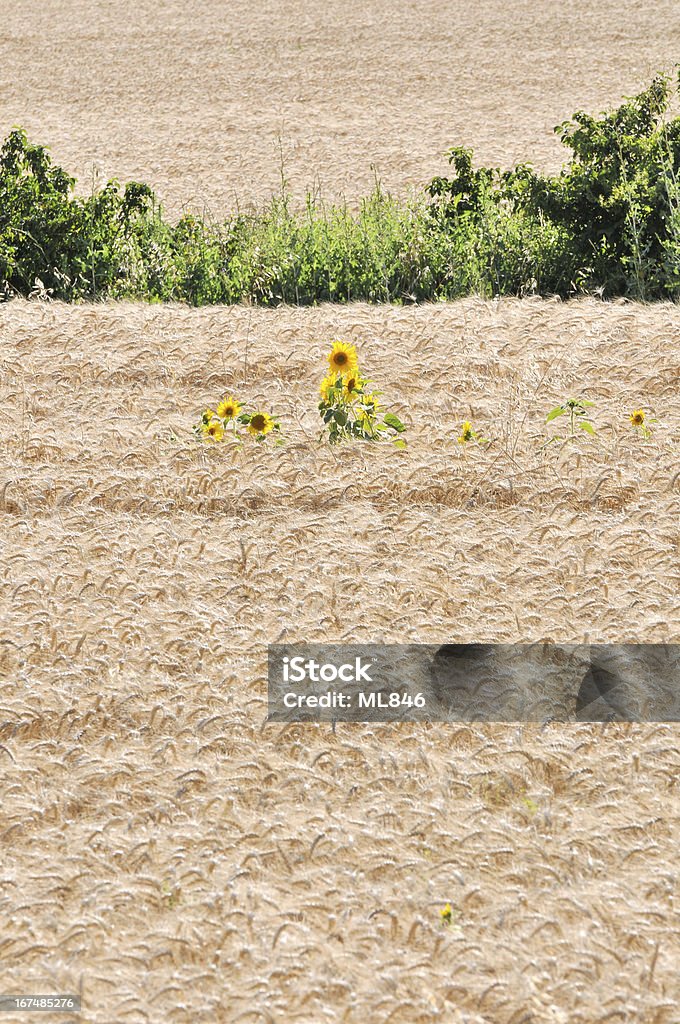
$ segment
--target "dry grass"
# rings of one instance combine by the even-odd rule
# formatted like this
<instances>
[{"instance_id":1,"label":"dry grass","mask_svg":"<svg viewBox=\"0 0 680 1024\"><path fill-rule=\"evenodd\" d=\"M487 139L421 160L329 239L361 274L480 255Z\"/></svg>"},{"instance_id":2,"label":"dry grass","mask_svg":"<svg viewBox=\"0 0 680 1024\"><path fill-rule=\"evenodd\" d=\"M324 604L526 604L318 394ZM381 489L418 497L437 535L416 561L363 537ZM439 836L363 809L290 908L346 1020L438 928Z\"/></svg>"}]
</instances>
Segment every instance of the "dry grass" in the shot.
<instances>
[{"instance_id":1,"label":"dry grass","mask_svg":"<svg viewBox=\"0 0 680 1024\"><path fill-rule=\"evenodd\" d=\"M680 11L675 0L573 0L569 4L546 0L429 0L425 3L349 0L333 6L314 0L279 0L269 3L168 0L25 0L4 4L0 51L0 127L3 137L16 122L24 126L89 187L93 164L106 176L143 180L155 185L173 215L186 203L200 211L205 203L216 216L240 202L267 199L279 184L279 135L287 172L297 195L318 180L325 198L366 194L373 180L372 163L390 190L421 184L447 168L441 154L451 145L472 145L482 163L506 165L528 160L549 170L559 167L564 155L551 129L579 108L595 112L646 86L653 72L679 58Z\"/></svg>"},{"instance_id":2,"label":"dry grass","mask_svg":"<svg viewBox=\"0 0 680 1024\"><path fill-rule=\"evenodd\" d=\"M0 960L4 990L84 990L86 1021L456 1022L499 1023L677 1022L678 729L670 726L485 727L265 726L266 644L281 639L679 641L678 308L471 300L453 305L403 309L356 307L297 310L12 304L0 308L0 389L2 580L0 762L3 768ZM358 446L334 452L317 444L316 389L328 340L338 335L357 342L366 369L409 425L409 450ZM289 438L286 448L238 451L198 445L189 430L204 405L231 390L277 409ZM567 452L536 453L546 409L573 391L595 400L600 439ZM663 421L653 444L633 436L625 414L641 405ZM463 450L454 440L463 417L497 439L488 452ZM450 899L456 913L451 928L441 926L438 911Z\"/></svg>"}]
</instances>

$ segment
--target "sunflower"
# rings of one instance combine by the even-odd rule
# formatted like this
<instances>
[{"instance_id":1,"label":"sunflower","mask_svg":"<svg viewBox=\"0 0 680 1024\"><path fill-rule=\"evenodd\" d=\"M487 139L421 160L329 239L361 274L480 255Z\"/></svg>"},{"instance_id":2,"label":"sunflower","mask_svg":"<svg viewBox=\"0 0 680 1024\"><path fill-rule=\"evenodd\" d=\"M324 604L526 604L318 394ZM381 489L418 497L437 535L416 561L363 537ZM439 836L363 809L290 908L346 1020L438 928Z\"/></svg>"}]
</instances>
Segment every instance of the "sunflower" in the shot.
<instances>
[{"instance_id":1,"label":"sunflower","mask_svg":"<svg viewBox=\"0 0 680 1024\"><path fill-rule=\"evenodd\" d=\"M274 426L274 421L269 415L263 412L256 412L251 417L248 426L248 431L254 436L264 436L270 432Z\"/></svg>"},{"instance_id":2,"label":"sunflower","mask_svg":"<svg viewBox=\"0 0 680 1024\"><path fill-rule=\"evenodd\" d=\"M215 418L216 414L211 408L207 408L202 415L202 421L204 425L210 423L213 418Z\"/></svg>"},{"instance_id":3,"label":"sunflower","mask_svg":"<svg viewBox=\"0 0 680 1024\"><path fill-rule=\"evenodd\" d=\"M633 412L629 418L631 424L635 427L640 427L644 426L645 420L645 415L644 411L640 409Z\"/></svg>"},{"instance_id":4,"label":"sunflower","mask_svg":"<svg viewBox=\"0 0 680 1024\"><path fill-rule=\"evenodd\" d=\"M332 349L328 356L329 367L331 372L345 375L356 372L358 368L358 360L356 350L353 345L340 341L335 341Z\"/></svg>"},{"instance_id":5,"label":"sunflower","mask_svg":"<svg viewBox=\"0 0 680 1024\"><path fill-rule=\"evenodd\" d=\"M361 429L370 434L373 434L373 420L371 414L365 410L359 411L358 420Z\"/></svg>"},{"instance_id":6,"label":"sunflower","mask_svg":"<svg viewBox=\"0 0 680 1024\"><path fill-rule=\"evenodd\" d=\"M222 401L218 406L217 415L227 421L234 419L238 416L241 408L240 403L231 396L229 396Z\"/></svg>"},{"instance_id":7,"label":"sunflower","mask_svg":"<svg viewBox=\"0 0 680 1024\"><path fill-rule=\"evenodd\" d=\"M464 444L468 442L474 438L474 432L471 423L468 421L464 421L462 425L461 431L461 435L459 436L458 441L460 444Z\"/></svg>"},{"instance_id":8,"label":"sunflower","mask_svg":"<svg viewBox=\"0 0 680 1024\"><path fill-rule=\"evenodd\" d=\"M451 905L448 901L442 910L441 908L439 912L443 924L451 925L453 913Z\"/></svg>"},{"instance_id":9,"label":"sunflower","mask_svg":"<svg viewBox=\"0 0 680 1024\"><path fill-rule=\"evenodd\" d=\"M337 373L329 373L322 381L320 387L320 393L324 402L328 402L330 392L334 385L337 379Z\"/></svg>"},{"instance_id":10,"label":"sunflower","mask_svg":"<svg viewBox=\"0 0 680 1024\"><path fill-rule=\"evenodd\" d=\"M350 372L343 377L343 396L346 401L350 401L358 397L359 392L364 382L357 372Z\"/></svg>"},{"instance_id":11,"label":"sunflower","mask_svg":"<svg viewBox=\"0 0 680 1024\"><path fill-rule=\"evenodd\" d=\"M221 423L216 421L203 423L202 432L206 440L221 441L224 436L224 431Z\"/></svg>"}]
</instances>

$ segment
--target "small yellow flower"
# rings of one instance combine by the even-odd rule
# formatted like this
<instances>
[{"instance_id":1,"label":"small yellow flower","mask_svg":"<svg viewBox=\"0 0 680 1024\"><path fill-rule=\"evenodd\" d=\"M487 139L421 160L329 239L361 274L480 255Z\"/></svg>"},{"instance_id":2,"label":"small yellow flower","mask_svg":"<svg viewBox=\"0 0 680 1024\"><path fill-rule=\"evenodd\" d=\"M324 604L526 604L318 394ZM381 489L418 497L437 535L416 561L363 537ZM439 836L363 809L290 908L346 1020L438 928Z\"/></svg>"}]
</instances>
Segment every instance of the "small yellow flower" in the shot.
<instances>
[{"instance_id":1,"label":"small yellow flower","mask_svg":"<svg viewBox=\"0 0 680 1024\"><path fill-rule=\"evenodd\" d=\"M447 925L451 925L453 913L451 905L448 901L442 910L439 911L442 922Z\"/></svg>"},{"instance_id":2,"label":"small yellow flower","mask_svg":"<svg viewBox=\"0 0 680 1024\"><path fill-rule=\"evenodd\" d=\"M329 373L322 381L320 387L320 393L324 402L328 402L329 398L329 393L337 379L337 373Z\"/></svg>"},{"instance_id":3,"label":"small yellow flower","mask_svg":"<svg viewBox=\"0 0 680 1024\"><path fill-rule=\"evenodd\" d=\"M216 414L211 408L207 408L202 415L202 422L205 424L210 423L213 418L215 418Z\"/></svg>"},{"instance_id":4,"label":"small yellow flower","mask_svg":"<svg viewBox=\"0 0 680 1024\"><path fill-rule=\"evenodd\" d=\"M532 816L538 811L538 806L535 801L528 797L523 797L522 801L525 805L529 811Z\"/></svg>"},{"instance_id":5,"label":"small yellow flower","mask_svg":"<svg viewBox=\"0 0 680 1024\"><path fill-rule=\"evenodd\" d=\"M328 357L329 366L332 373L339 373L344 375L356 372L358 368L358 359L355 347L351 344L340 341L336 341Z\"/></svg>"},{"instance_id":6,"label":"small yellow flower","mask_svg":"<svg viewBox=\"0 0 680 1024\"><path fill-rule=\"evenodd\" d=\"M270 432L274 426L274 421L269 415L263 412L257 412L251 416L248 426L249 433L254 436L264 436Z\"/></svg>"},{"instance_id":7,"label":"small yellow flower","mask_svg":"<svg viewBox=\"0 0 680 1024\"><path fill-rule=\"evenodd\" d=\"M202 432L207 440L216 441L221 441L224 436L224 431L221 423L217 421L213 421L211 422L207 422L202 425Z\"/></svg>"},{"instance_id":8,"label":"small yellow flower","mask_svg":"<svg viewBox=\"0 0 680 1024\"><path fill-rule=\"evenodd\" d=\"M632 425L636 427L640 427L644 425L645 421L645 414L643 410L640 409L633 412L629 418Z\"/></svg>"},{"instance_id":9,"label":"small yellow flower","mask_svg":"<svg viewBox=\"0 0 680 1024\"><path fill-rule=\"evenodd\" d=\"M458 444L464 444L474 439L474 432L471 423L468 421L464 421L461 430L461 434L458 438Z\"/></svg>"},{"instance_id":10,"label":"small yellow flower","mask_svg":"<svg viewBox=\"0 0 680 1024\"><path fill-rule=\"evenodd\" d=\"M218 406L217 415L223 419L228 421L236 418L239 414L241 408L240 403L231 396L229 396L222 401Z\"/></svg>"}]
</instances>

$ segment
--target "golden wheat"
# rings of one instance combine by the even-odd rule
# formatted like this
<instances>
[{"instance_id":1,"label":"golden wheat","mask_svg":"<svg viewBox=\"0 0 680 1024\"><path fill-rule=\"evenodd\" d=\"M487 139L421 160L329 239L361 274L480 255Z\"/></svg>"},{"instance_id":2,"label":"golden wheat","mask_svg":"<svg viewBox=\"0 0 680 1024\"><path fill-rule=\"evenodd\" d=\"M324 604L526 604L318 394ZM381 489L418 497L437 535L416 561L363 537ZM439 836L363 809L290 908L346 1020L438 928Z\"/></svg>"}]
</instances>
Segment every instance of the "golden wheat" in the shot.
<instances>
[{"instance_id":1,"label":"golden wheat","mask_svg":"<svg viewBox=\"0 0 680 1024\"><path fill-rule=\"evenodd\" d=\"M266 6L234 0L217 20L213 0L165 0L161 19L149 1L109 5L83 0L53 0L48 27L41 0L4 4L0 124L3 138L15 123L26 127L34 141L51 147L56 159L78 178L80 191L89 192L93 177L145 181L156 188L168 214L178 216L186 207L216 215L264 201L280 188L281 164L296 196L317 187L328 201L347 195L352 205L373 186L374 168L388 189L400 193L449 170L443 154L452 145L472 146L481 164L508 167L525 160L554 171L562 165L565 152L551 129L580 108L595 113L646 86L655 70L677 61L677 6L675 1L601 0L574 8L548 0L469 3L464 0L436 0L401 6L397 17L389 0L348 0L336 7L307 0L283 0Z\"/></svg>"},{"instance_id":2,"label":"golden wheat","mask_svg":"<svg viewBox=\"0 0 680 1024\"><path fill-rule=\"evenodd\" d=\"M266 644L278 640L610 640L678 641L679 482L677 307L472 300L440 307L255 310L135 306L70 307L16 302L0 307L3 568L0 737L3 936L0 945L4 990L83 990L87 1021L427 1021L440 1019L487 1024L632 1018L672 1024L676 1017L678 927L673 908L677 836L678 729L671 726L342 726L265 725ZM329 337L359 345L389 404L408 425L409 448L351 445L340 457L318 441L317 385ZM234 393L254 408L266 401L279 410L289 444L281 448L204 446L190 434L197 413L218 395ZM576 390L596 401L598 437L561 452L537 452L547 408ZM455 439L463 419L497 428L494 443L468 457ZM641 442L621 411L640 405L661 420L651 443ZM432 422L449 440L433 447ZM449 902L455 913L444 928L440 911ZM428 407L426 423L410 413Z\"/></svg>"}]
</instances>

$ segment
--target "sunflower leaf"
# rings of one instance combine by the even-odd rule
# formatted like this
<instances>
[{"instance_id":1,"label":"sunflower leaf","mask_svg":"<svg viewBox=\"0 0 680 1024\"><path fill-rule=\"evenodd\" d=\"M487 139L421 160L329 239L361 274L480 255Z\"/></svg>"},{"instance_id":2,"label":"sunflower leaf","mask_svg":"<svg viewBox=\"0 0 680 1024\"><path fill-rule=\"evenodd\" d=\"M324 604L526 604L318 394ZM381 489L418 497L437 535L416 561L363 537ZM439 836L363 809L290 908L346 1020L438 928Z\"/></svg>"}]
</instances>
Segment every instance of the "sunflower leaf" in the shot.
<instances>
[{"instance_id":1,"label":"sunflower leaf","mask_svg":"<svg viewBox=\"0 0 680 1024\"><path fill-rule=\"evenodd\" d=\"M550 422L556 418L564 414L565 410L562 406L558 406L549 412L546 418L546 423Z\"/></svg>"},{"instance_id":2,"label":"sunflower leaf","mask_svg":"<svg viewBox=\"0 0 680 1024\"><path fill-rule=\"evenodd\" d=\"M398 417L391 413L386 413L383 418L383 422L389 427L391 427L399 433L404 432L406 429L405 425L400 421Z\"/></svg>"}]
</instances>

